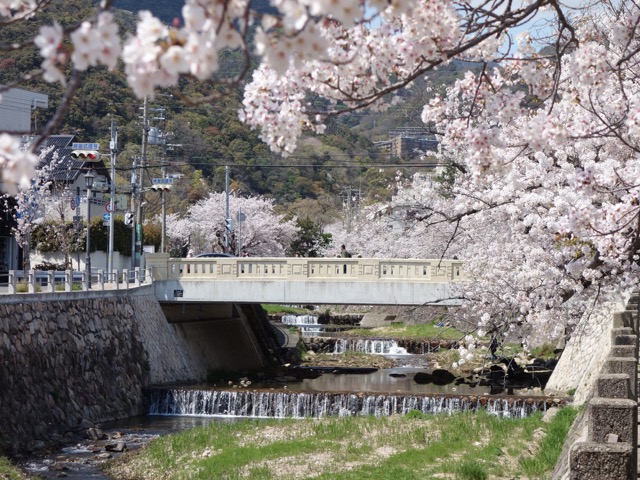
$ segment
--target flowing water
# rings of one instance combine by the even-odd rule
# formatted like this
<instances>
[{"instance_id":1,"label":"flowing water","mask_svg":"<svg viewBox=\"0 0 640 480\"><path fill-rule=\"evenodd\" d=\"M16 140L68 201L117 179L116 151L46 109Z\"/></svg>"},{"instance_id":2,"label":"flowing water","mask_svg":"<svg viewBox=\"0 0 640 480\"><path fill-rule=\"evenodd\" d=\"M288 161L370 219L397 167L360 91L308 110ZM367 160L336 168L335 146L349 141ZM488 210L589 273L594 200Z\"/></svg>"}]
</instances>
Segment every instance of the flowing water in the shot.
<instances>
[{"instance_id":1,"label":"flowing water","mask_svg":"<svg viewBox=\"0 0 640 480\"><path fill-rule=\"evenodd\" d=\"M318 316L310 315L283 315L281 318L281 322L287 325L293 325L297 326L302 325L311 325L316 326L320 325L318 321Z\"/></svg>"},{"instance_id":2,"label":"flowing water","mask_svg":"<svg viewBox=\"0 0 640 480\"><path fill-rule=\"evenodd\" d=\"M116 458L122 454L105 452L104 445L110 443L124 442L129 450L135 450L161 435L169 434L201 426L205 426L213 422L229 422L237 419L219 417L191 416L141 416L119 421L103 423L100 428L110 439L103 441L90 441L84 438L78 437L73 443L53 453L34 457L19 463L22 468L35 478L50 479L65 478L75 480L110 480L108 476L102 473L100 466L110 458Z\"/></svg>"},{"instance_id":3,"label":"flowing water","mask_svg":"<svg viewBox=\"0 0 640 480\"><path fill-rule=\"evenodd\" d=\"M337 332L353 328L353 325L349 324L345 325L327 325L319 322L319 317L315 315L298 315L288 314L281 317L280 322L286 325L294 326L298 327L303 337L314 336L321 334L331 336Z\"/></svg>"},{"instance_id":4,"label":"flowing water","mask_svg":"<svg viewBox=\"0 0 640 480\"><path fill-rule=\"evenodd\" d=\"M522 418L540 410L546 410L547 404L544 398L519 397L515 396L498 398L494 397L469 395L440 395L376 394L313 392L264 391L256 390L240 391L236 390L174 389L161 388L149 390L149 415L185 415L263 418L321 418L331 416L345 417L370 415L379 416L403 415L413 410L428 414L434 414L475 411L482 407L492 414L508 417Z\"/></svg>"},{"instance_id":5,"label":"flowing water","mask_svg":"<svg viewBox=\"0 0 640 480\"><path fill-rule=\"evenodd\" d=\"M553 403L540 392L527 391L509 395L492 395L489 387L474 387L467 385L450 385L418 384L413 378L416 372L425 372L426 361L423 355L411 355L393 340L337 338L333 353L337 355L349 352L383 355L397 360L399 367L355 374L352 370L310 367L306 370L323 372L316 378L306 378L298 381L253 383L249 385L216 387L211 385L149 388L145 392L149 415L101 425L102 429L109 437L109 443L124 442L129 450L138 448L158 436L219 421L233 421L243 418L320 418L330 416L342 417L364 415L386 416L407 413L413 410L429 413L449 414L461 411L475 411L482 408L495 415L518 418L527 416L539 410L545 410ZM51 455L29 459L22 466L32 474L44 479L59 478L109 480L98 468L108 457L120 455L104 452L104 445L78 438L73 445ZM285 316L281 317L283 323L322 332L326 326L317 323L319 318L311 315Z\"/></svg>"},{"instance_id":6,"label":"flowing water","mask_svg":"<svg viewBox=\"0 0 640 480\"><path fill-rule=\"evenodd\" d=\"M407 349L399 347L396 341L386 339L382 340L374 339L352 339L340 338L336 340L333 354L342 354L346 352L356 352L368 354L389 355L408 355Z\"/></svg>"}]
</instances>

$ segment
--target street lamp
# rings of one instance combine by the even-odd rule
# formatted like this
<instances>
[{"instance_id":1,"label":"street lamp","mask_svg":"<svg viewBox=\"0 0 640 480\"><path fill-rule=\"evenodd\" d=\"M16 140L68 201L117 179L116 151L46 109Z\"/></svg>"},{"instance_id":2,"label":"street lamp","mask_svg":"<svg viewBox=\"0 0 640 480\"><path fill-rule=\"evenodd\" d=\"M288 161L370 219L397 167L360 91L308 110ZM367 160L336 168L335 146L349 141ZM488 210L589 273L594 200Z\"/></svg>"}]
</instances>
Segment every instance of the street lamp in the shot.
<instances>
[{"instance_id":1,"label":"street lamp","mask_svg":"<svg viewBox=\"0 0 640 480\"><path fill-rule=\"evenodd\" d=\"M87 287L89 290L91 287L91 268L90 245L90 240L91 196L91 189L92 189L95 177L95 172L92 170L84 175L85 180L85 184L87 191L87 221L86 244L86 261Z\"/></svg>"}]
</instances>

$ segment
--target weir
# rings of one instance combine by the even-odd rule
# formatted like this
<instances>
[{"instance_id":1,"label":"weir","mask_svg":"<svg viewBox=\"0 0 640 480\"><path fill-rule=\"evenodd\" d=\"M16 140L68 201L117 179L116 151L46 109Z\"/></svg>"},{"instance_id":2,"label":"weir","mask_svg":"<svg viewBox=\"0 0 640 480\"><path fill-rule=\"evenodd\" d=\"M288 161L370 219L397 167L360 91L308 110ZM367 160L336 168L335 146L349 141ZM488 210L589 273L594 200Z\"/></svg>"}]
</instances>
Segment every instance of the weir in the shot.
<instances>
[{"instance_id":1,"label":"weir","mask_svg":"<svg viewBox=\"0 0 640 480\"><path fill-rule=\"evenodd\" d=\"M346 352L354 352L378 355L407 355L408 353L406 349L399 346L395 340L383 339L358 339L340 338L336 340L333 354L342 354Z\"/></svg>"},{"instance_id":2,"label":"weir","mask_svg":"<svg viewBox=\"0 0 640 480\"><path fill-rule=\"evenodd\" d=\"M281 318L281 322L287 325L319 325L318 317L313 315L283 315Z\"/></svg>"},{"instance_id":3,"label":"weir","mask_svg":"<svg viewBox=\"0 0 640 480\"><path fill-rule=\"evenodd\" d=\"M450 414L458 412L474 412L484 408L490 414L512 418L523 418L539 411L546 411L551 405L558 405L558 400L550 400L543 397L503 397L438 395L426 396L399 394L334 393L328 392L289 392L285 390L213 390L157 388L150 388L145 391L148 415L227 416L232 417L267 418L319 418L331 416L344 417L371 415L378 416L403 415L415 410L427 414Z\"/></svg>"}]
</instances>

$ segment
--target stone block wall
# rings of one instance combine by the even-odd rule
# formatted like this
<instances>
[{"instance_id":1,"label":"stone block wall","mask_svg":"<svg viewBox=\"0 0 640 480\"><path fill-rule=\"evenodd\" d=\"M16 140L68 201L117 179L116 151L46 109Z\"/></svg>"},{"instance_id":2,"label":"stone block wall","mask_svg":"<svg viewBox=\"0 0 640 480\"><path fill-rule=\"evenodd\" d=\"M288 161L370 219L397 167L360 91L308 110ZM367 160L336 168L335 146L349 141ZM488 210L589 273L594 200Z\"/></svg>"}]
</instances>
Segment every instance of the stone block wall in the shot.
<instances>
[{"instance_id":1,"label":"stone block wall","mask_svg":"<svg viewBox=\"0 0 640 480\"><path fill-rule=\"evenodd\" d=\"M601 480L636 479L638 475L637 455L638 439L638 388L637 384L638 364L638 303L640 299L637 295L632 295L624 310L609 314L610 320L601 336L593 339L592 343L599 341L608 345L604 358L593 364L598 367L590 376L589 387L582 392L580 398L587 400L587 408L574 424L565 445L564 454L557 465L552 478L556 479L587 480Z\"/></svg>"},{"instance_id":2,"label":"stone block wall","mask_svg":"<svg viewBox=\"0 0 640 480\"><path fill-rule=\"evenodd\" d=\"M166 320L151 286L117 292L68 292L27 295L3 295L0 304L0 449L9 452L35 449L57 440L83 425L124 418L145 413L141 388L149 385L190 380L200 380L206 377L206 368L190 350L187 343Z\"/></svg>"}]
</instances>

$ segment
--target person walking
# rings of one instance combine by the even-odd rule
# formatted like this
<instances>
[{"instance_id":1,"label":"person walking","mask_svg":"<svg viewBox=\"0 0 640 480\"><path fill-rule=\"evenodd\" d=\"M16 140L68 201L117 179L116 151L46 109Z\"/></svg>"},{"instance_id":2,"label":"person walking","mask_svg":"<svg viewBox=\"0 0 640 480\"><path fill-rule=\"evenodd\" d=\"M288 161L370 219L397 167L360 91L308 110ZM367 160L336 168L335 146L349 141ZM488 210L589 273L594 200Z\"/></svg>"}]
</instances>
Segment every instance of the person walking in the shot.
<instances>
[{"instance_id":1,"label":"person walking","mask_svg":"<svg viewBox=\"0 0 640 480\"><path fill-rule=\"evenodd\" d=\"M339 257L350 258L351 256L350 252L347 250L344 244L342 244L340 248L340 250ZM347 275L347 266L345 263L343 266L343 273Z\"/></svg>"}]
</instances>

